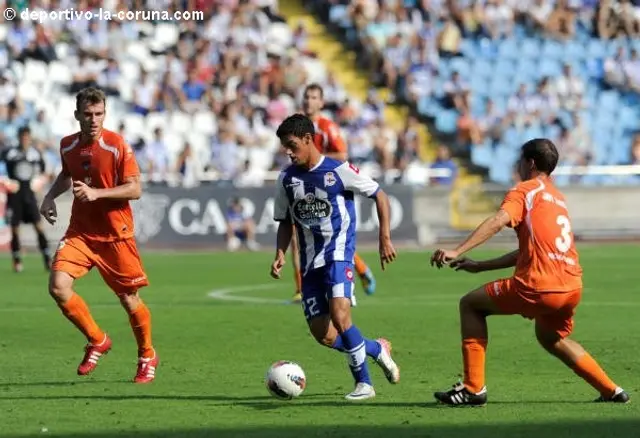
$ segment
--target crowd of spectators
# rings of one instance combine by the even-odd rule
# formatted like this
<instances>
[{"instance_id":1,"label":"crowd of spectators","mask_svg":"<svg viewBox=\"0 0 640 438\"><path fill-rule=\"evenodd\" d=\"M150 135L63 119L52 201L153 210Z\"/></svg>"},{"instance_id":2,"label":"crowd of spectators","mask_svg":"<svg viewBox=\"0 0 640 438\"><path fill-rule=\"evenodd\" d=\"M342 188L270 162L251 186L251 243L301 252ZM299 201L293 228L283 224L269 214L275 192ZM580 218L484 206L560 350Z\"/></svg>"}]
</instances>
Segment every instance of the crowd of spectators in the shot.
<instances>
[{"instance_id":1,"label":"crowd of spectators","mask_svg":"<svg viewBox=\"0 0 640 438\"><path fill-rule=\"evenodd\" d=\"M640 91L640 58L638 53L640 30L640 2L629 0L440 0L335 0L318 2L307 0L307 5L343 34L347 43L366 52L360 60L369 69L372 79L394 90L390 100L406 102L417 109L422 101L436 108L428 113L433 119L444 110L453 110L456 115L453 125L455 149L467 157L474 146L506 146L515 148L523 136L510 135L515 132L551 137L560 146L563 165L603 164L593 157L608 155L600 140L613 137L605 130L599 139L593 139L596 119L603 118L607 129L610 119L619 118L613 110L610 115L598 113L598 93L612 89L620 91L619 97L607 95L608 103ZM521 72L511 70L518 65L519 48L531 39L536 61ZM503 84L491 84L491 69L488 80L479 85L478 76L487 73L474 70L474 62L478 59L497 73L505 72ZM628 163L632 134L616 132L626 151L616 154L615 164ZM638 98L622 118L628 123L621 126L613 120L611 124L621 132L633 125L631 113L638 114ZM535 77L530 70L549 67L549 73ZM477 90L491 86L496 93L486 92L480 95ZM612 44L620 44L615 56L610 56Z\"/></svg>"},{"instance_id":2,"label":"crowd of spectators","mask_svg":"<svg viewBox=\"0 0 640 438\"><path fill-rule=\"evenodd\" d=\"M290 28L279 14L277 0L176 1L90 0L30 0L13 6L32 11L73 8L77 11L95 10L100 7L113 10L186 10L203 12L203 20L161 22L104 20L82 21L46 20L41 22L16 19L0 25L5 38L0 38L0 147L14 144L18 126L31 125L38 146L45 154L52 174L60 167L57 145L60 136L75 131L73 93L89 85L98 85L109 95L107 127L120 133L133 146L141 168L153 183L177 179L190 186L207 177L242 186L260 186L268 175L288 163L274 135L276 127L285 117L298 110L303 87L312 81L323 85L327 112L341 127L354 160L380 174L397 169L402 171L411 163L419 160L415 119L408 120L404 130L396 131L387 125L384 118L385 104L373 88L364 103L353 99L308 46L308 33L303 21Z\"/></svg>"}]
</instances>

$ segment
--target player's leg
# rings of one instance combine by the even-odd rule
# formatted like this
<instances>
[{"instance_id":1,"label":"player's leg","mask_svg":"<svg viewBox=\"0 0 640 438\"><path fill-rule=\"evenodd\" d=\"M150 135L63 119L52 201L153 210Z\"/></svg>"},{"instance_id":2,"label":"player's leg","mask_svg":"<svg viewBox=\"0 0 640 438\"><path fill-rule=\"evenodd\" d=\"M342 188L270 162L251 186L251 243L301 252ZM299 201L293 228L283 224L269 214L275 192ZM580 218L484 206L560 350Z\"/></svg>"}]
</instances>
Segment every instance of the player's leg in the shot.
<instances>
[{"instance_id":1,"label":"player's leg","mask_svg":"<svg viewBox=\"0 0 640 438\"><path fill-rule=\"evenodd\" d=\"M50 270L51 262L51 257L50 253L48 240L45 233L42 221L39 220L34 223L34 229L37 235L38 241L39 249L43 258L44 265L46 270Z\"/></svg>"},{"instance_id":2,"label":"player's leg","mask_svg":"<svg viewBox=\"0 0 640 438\"><path fill-rule=\"evenodd\" d=\"M388 368L385 373L390 376L389 380L395 383L399 380L399 369L392 359L388 350L379 342L364 338L356 325L352 323L351 308L354 302L353 264L345 262L333 262L325 267L325 274L324 283L328 289L324 292L329 298L329 312L332 323L341 339L343 349L347 355L350 369L355 380L356 389L345 397L350 400L360 400L370 398L375 396L369 373L368 366L366 359L367 355L378 358L384 353Z\"/></svg>"},{"instance_id":3,"label":"player's leg","mask_svg":"<svg viewBox=\"0 0 640 438\"><path fill-rule=\"evenodd\" d=\"M300 302L302 298L302 279L300 261L300 251L297 236L295 230L292 236L291 247L291 256L294 273L294 278L296 287L292 302L293 301L295 303Z\"/></svg>"},{"instance_id":4,"label":"player's leg","mask_svg":"<svg viewBox=\"0 0 640 438\"><path fill-rule=\"evenodd\" d=\"M19 223L14 225L13 220L12 216L11 233L11 247L13 268L15 272L19 273L23 271L23 267L21 253L20 226Z\"/></svg>"},{"instance_id":5,"label":"player's leg","mask_svg":"<svg viewBox=\"0 0 640 438\"><path fill-rule=\"evenodd\" d=\"M45 234L42 221L40 215L37 201L34 194L26 202L24 214L24 221L27 223L33 224L38 240L39 249L42 255L46 271L50 270L51 260L48 241Z\"/></svg>"},{"instance_id":6,"label":"player's leg","mask_svg":"<svg viewBox=\"0 0 640 438\"><path fill-rule=\"evenodd\" d=\"M354 263L356 272L361 280L364 290L367 295L370 295L374 293L376 288L376 281L374 276L372 272L363 259L356 253L354 256Z\"/></svg>"},{"instance_id":7,"label":"player's leg","mask_svg":"<svg viewBox=\"0 0 640 438\"><path fill-rule=\"evenodd\" d=\"M375 340L364 338L365 345L365 349L367 356L375 360L382 369L388 381L395 384L399 382L399 369L391 357L392 346L390 342L382 337ZM318 343L343 353L346 353L342 337L332 323L330 315L325 314L314 317L308 321L310 331Z\"/></svg>"},{"instance_id":8,"label":"player's leg","mask_svg":"<svg viewBox=\"0 0 640 438\"><path fill-rule=\"evenodd\" d=\"M461 406L484 406L487 401L487 393L485 385L485 361L488 342L488 331L486 318L491 315L512 313L501 309L488 292L487 286L494 287L490 284L470 292L461 298L459 305L462 345L464 380L448 391L437 392L433 395L437 400L448 405Z\"/></svg>"},{"instance_id":9,"label":"player's leg","mask_svg":"<svg viewBox=\"0 0 640 438\"><path fill-rule=\"evenodd\" d=\"M244 221L243 226L243 231L245 236L247 248L252 251L257 251L260 249L260 245L256 242L255 237L255 222L250 218Z\"/></svg>"},{"instance_id":10,"label":"player's leg","mask_svg":"<svg viewBox=\"0 0 640 438\"><path fill-rule=\"evenodd\" d=\"M147 383L154 380L157 367L159 363L159 358L152 343L152 335L151 312L139 295L139 290L149 285L134 239L127 239L122 241L96 244L96 250L97 256L96 265L101 275L109 287L116 293L129 317L129 321L138 347L138 364L134 382L139 383Z\"/></svg>"},{"instance_id":11,"label":"player's leg","mask_svg":"<svg viewBox=\"0 0 640 438\"><path fill-rule=\"evenodd\" d=\"M7 215L11 229L11 242L12 262L14 271L18 273L22 272L23 268L21 255L20 226L23 220L23 211L21 198L15 194L9 194L7 201Z\"/></svg>"},{"instance_id":12,"label":"player's leg","mask_svg":"<svg viewBox=\"0 0 640 438\"><path fill-rule=\"evenodd\" d=\"M91 252L81 240L72 238L62 240L56 253L53 262L49 280L49 292L66 318L84 335L88 342L85 348L85 355L77 370L79 375L87 375L95 369L100 358L111 349L111 341L107 334L96 323L86 303L73 289L74 280L83 276L92 268Z\"/></svg>"},{"instance_id":13,"label":"player's leg","mask_svg":"<svg viewBox=\"0 0 640 438\"><path fill-rule=\"evenodd\" d=\"M568 338L573 329L573 320L574 310L580 300L581 291L578 291L561 296L557 299L567 300L557 313L536 318L535 332L537 340L545 350L560 360L600 393L600 397L595 401L625 403L630 400L627 393L610 379L606 373L589 353L578 343Z\"/></svg>"}]
</instances>

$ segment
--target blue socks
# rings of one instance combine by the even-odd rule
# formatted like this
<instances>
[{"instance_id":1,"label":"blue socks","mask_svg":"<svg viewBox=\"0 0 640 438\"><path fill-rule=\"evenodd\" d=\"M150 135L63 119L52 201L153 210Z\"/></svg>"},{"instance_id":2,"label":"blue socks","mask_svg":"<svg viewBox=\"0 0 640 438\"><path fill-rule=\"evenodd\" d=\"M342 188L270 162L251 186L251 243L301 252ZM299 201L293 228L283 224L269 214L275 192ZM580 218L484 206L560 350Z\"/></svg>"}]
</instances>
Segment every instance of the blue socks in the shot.
<instances>
[{"instance_id":1,"label":"blue socks","mask_svg":"<svg viewBox=\"0 0 640 438\"><path fill-rule=\"evenodd\" d=\"M377 341L364 338L366 355L370 357L375 360L377 359L381 352L381 345ZM341 352L346 352L343 341L341 336L337 336L333 344L330 348L334 349ZM352 328L356 326L352 326Z\"/></svg>"},{"instance_id":2,"label":"blue socks","mask_svg":"<svg viewBox=\"0 0 640 438\"><path fill-rule=\"evenodd\" d=\"M344 350L347 355L349 366L356 383L366 383L371 385L371 381L368 370L368 365L366 359L369 352L366 346L366 342L355 325L353 325L347 330L340 335ZM378 355L380 350L378 345ZM368 341L371 343L373 342L378 343L374 341Z\"/></svg>"}]
</instances>

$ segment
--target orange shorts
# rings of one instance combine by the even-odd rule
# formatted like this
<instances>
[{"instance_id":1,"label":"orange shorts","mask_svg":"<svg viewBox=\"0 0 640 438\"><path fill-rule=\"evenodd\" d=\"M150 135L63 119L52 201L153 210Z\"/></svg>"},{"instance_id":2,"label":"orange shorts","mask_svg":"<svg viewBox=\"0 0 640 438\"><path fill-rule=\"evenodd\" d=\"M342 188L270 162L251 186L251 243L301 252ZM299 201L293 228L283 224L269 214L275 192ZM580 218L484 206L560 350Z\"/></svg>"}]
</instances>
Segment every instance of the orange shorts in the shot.
<instances>
[{"instance_id":1,"label":"orange shorts","mask_svg":"<svg viewBox=\"0 0 640 438\"><path fill-rule=\"evenodd\" d=\"M95 266L108 286L118 295L134 293L139 289L150 284L144 271L134 238L111 242L90 241L79 236L63 237L56 252L51 270L64 272L76 279L82 277Z\"/></svg>"},{"instance_id":2,"label":"orange shorts","mask_svg":"<svg viewBox=\"0 0 640 438\"><path fill-rule=\"evenodd\" d=\"M485 291L505 314L518 314L526 318L534 320L544 328L555 332L563 339L572 333L574 323L573 318L576 308L581 301L582 289L564 292L540 292L528 290L512 278L496 280L485 285Z\"/></svg>"}]
</instances>

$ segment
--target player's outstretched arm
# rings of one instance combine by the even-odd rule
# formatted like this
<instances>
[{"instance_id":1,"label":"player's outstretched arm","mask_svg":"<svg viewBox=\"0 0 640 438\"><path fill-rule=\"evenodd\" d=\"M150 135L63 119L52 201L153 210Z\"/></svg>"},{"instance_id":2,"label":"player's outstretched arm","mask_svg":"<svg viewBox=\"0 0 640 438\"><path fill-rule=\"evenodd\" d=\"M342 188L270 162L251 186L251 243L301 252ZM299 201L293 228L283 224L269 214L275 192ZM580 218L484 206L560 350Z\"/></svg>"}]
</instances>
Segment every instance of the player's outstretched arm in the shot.
<instances>
[{"instance_id":1,"label":"player's outstretched arm","mask_svg":"<svg viewBox=\"0 0 640 438\"><path fill-rule=\"evenodd\" d=\"M474 273L496 270L510 268L516 266L519 250L516 250L496 258L483 261L475 261L469 258L464 257L453 260L450 264L450 267L457 271L464 271Z\"/></svg>"},{"instance_id":2,"label":"player's outstretched arm","mask_svg":"<svg viewBox=\"0 0 640 438\"><path fill-rule=\"evenodd\" d=\"M439 249L435 251L431 258L431 265L440 268L487 241L506 226L512 222L508 212L501 210L493 216L488 218L484 221L468 236L466 240L462 243L454 250L449 250Z\"/></svg>"},{"instance_id":3,"label":"player's outstretched arm","mask_svg":"<svg viewBox=\"0 0 640 438\"><path fill-rule=\"evenodd\" d=\"M397 254L391 240L390 221L390 205L388 196L383 190L378 189L375 195L375 201L379 225L379 250L381 266L382 270L384 270L386 264L393 262L396 258Z\"/></svg>"}]
</instances>

